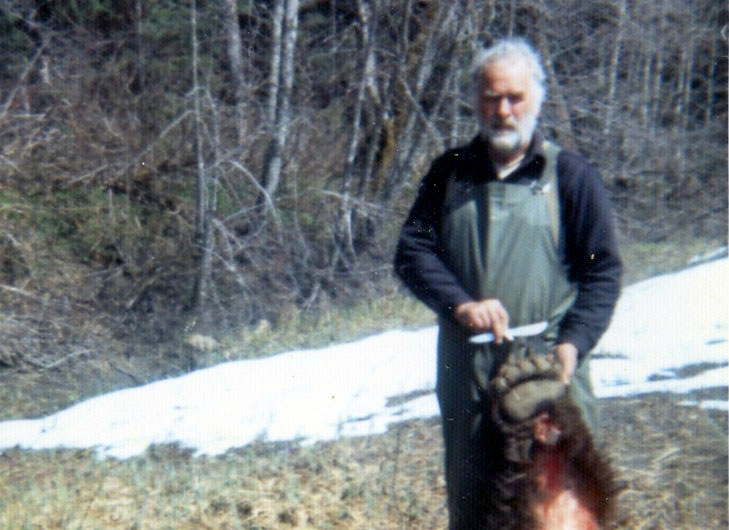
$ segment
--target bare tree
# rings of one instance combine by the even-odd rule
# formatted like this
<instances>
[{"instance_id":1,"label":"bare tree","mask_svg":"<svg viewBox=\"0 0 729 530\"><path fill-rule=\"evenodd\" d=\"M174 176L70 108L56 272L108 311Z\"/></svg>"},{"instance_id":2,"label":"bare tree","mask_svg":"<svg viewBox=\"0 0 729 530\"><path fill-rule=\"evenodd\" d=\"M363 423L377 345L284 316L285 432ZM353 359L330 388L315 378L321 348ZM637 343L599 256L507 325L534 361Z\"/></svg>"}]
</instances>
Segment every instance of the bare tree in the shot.
<instances>
[{"instance_id":1,"label":"bare tree","mask_svg":"<svg viewBox=\"0 0 729 530\"><path fill-rule=\"evenodd\" d=\"M269 94L268 117L271 127L271 137L265 155L261 182L265 192L270 198L274 195L279 185L281 177L283 152L291 123L291 101L295 70L294 58L298 33L298 18L299 0L277 0L274 15L274 40L272 48ZM259 197L259 203L265 203L264 197Z\"/></svg>"},{"instance_id":2,"label":"bare tree","mask_svg":"<svg viewBox=\"0 0 729 530\"><path fill-rule=\"evenodd\" d=\"M199 80L199 53L196 0L192 0L190 11L190 22L192 57L192 77L193 81L192 92L194 111L193 117L195 126L195 153L197 165L196 190L195 243L200 256L193 296L193 306L197 311L198 315L207 316L205 305L210 289L212 262L212 217L211 200L208 187L208 169L205 162L204 147L204 127L201 102L203 90Z\"/></svg>"},{"instance_id":3,"label":"bare tree","mask_svg":"<svg viewBox=\"0 0 729 530\"><path fill-rule=\"evenodd\" d=\"M626 0L620 0L615 7L616 28L614 45L611 48L606 98L606 115L604 120L603 135L606 139L610 137L614 111L617 106L616 96L617 92L617 79L619 71L619 64L623 42L623 35L626 22Z\"/></svg>"},{"instance_id":4,"label":"bare tree","mask_svg":"<svg viewBox=\"0 0 729 530\"><path fill-rule=\"evenodd\" d=\"M236 127L238 135L238 142L242 147L246 140L246 130L244 124L244 115L245 81L243 71L243 63L241 55L242 45L240 34L240 28L238 22L238 12L236 0L225 0L225 22L228 46L227 48L233 86L235 111L236 113Z\"/></svg>"}]
</instances>

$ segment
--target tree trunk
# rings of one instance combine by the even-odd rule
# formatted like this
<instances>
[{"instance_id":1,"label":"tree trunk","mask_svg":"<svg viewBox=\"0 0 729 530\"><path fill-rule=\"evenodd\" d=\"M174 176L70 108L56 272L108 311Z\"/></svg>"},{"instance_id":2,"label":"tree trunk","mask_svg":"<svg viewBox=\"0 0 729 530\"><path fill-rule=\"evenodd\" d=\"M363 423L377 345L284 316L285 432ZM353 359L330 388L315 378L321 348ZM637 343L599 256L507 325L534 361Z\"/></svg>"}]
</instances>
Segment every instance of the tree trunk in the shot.
<instances>
[{"instance_id":1,"label":"tree trunk","mask_svg":"<svg viewBox=\"0 0 729 530\"><path fill-rule=\"evenodd\" d=\"M575 149L576 145L575 137L572 125L568 106L561 86L557 77L551 57L548 42L542 31L540 32L538 46L541 55L548 80L550 97L556 108L556 114L558 122L558 141L563 147Z\"/></svg>"},{"instance_id":2,"label":"tree trunk","mask_svg":"<svg viewBox=\"0 0 729 530\"><path fill-rule=\"evenodd\" d=\"M201 89L198 76L199 48L197 33L197 9L196 0L192 0L192 4L190 13L191 29L193 96L195 131L195 143L197 167L195 241L199 254L199 261L193 296L192 306L202 323L206 317L206 302L209 292L212 263L211 228L209 213L206 167L204 159L203 129L201 107Z\"/></svg>"},{"instance_id":3,"label":"tree trunk","mask_svg":"<svg viewBox=\"0 0 729 530\"><path fill-rule=\"evenodd\" d=\"M652 101L650 114L652 117L652 127L650 132L650 136L657 136L664 102L663 93L663 76L665 64L664 45L664 35L666 27L666 10L664 0L660 0L660 4L657 8L658 12L658 24L655 41L652 48L654 55L653 84L651 92L652 96Z\"/></svg>"},{"instance_id":4,"label":"tree trunk","mask_svg":"<svg viewBox=\"0 0 729 530\"><path fill-rule=\"evenodd\" d=\"M382 168L387 174L387 178L379 198L386 204L397 195L407 178L407 169L410 165L422 138L423 128L416 127L422 118L422 113L413 107L419 105L426 83L430 79L435 65L434 61L436 54L438 42L437 34L448 21L456 3L441 4L435 16L430 17L423 30L428 32L423 40L422 50L419 54L420 58L414 82L410 83L407 78L407 72L402 68L398 73L398 83L403 86L399 90L405 92L403 99L410 100L405 125L401 128L397 137L397 148L389 168Z\"/></svg>"},{"instance_id":5,"label":"tree trunk","mask_svg":"<svg viewBox=\"0 0 729 530\"><path fill-rule=\"evenodd\" d=\"M271 63L271 91L269 95L269 120L273 118L273 129L271 138L265 155L262 185L264 192L271 199L277 191L281 176L283 151L290 126L290 108L294 75L294 63L295 49L298 33L298 10L299 0L278 0L276 7L274 25L274 34L276 33L281 9L285 7L284 12L283 29L277 42L273 42L273 51ZM263 197L259 197L259 204L271 204ZM281 56L276 58L277 52Z\"/></svg>"},{"instance_id":6,"label":"tree trunk","mask_svg":"<svg viewBox=\"0 0 729 530\"><path fill-rule=\"evenodd\" d=\"M266 108L266 116L269 132L272 136L274 130L277 117L277 110L279 103L279 96L281 65L281 61L282 39L286 0L276 0L272 21L271 50L269 65L268 94Z\"/></svg>"},{"instance_id":7,"label":"tree trunk","mask_svg":"<svg viewBox=\"0 0 729 530\"><path fill-rule=\"evenodd\" d=\"M716 57L717 48L716 38L711 34L707 37L710 41L710 48L709 59L711 63L706 81L706 91L703 115L704 126L708 127L711 123L713 115L713 110L716 87L716 75L717 71L716 66L719 61Z\"/></svg>"},{"instance_id":8,"label":"tree trunk","mask_svg":"<svg viewBox=\"0 0 729 530\"><path fill-rule=\"evenodd\" d=\"M145 89L146 85L145 60L146 52L145 54L143 35L143 11L142 0L135 0L135 30L136 52L136 73L139 86L139 92L143 93Z\"/></svg>"},{"instance_id":9,"label":"tree trunk","mask_svg":"<svg viewBox=\"0 0 729 530\"><path fill-rule=\"evenodd\" d=\"M509 0L509 5L508 10L509 14L507 36L512 37L514 33L516 25L516 0Z\"/></svg>"},{"instance_id":10,"label":"tree trunk","mask_svg":"<svg viewBox=\"0 0 729 530\"><path fill-rule=\"evenodd\" d=\"M647 130L652 117L650 116L652 95L651 92L651 85L653 60L652 55L648 49L645 53L643 69L640 107L641 126L643 130Z\"/></svg>"},{"instance_id":11,"label":"tree trunk","mask_svg":"<svg viewBox=\"0 0 729 530\"><path fill-rule=\"evenodd\" d=\"M246 133L244 123L244 111L243 107L244 95L244 84L243 65L241 53L242 47L238 17L237 4L236 0L224 0L225 7L226 11L225 16L225 24L227 36L227 44L228 58L230 66L234 92L236 115L236 127L239 147L244 144L246 137Z\"/></svg>"},{"instance_id":12,"label":"tree trunk","mask_svg":"<svg viewBox=\"0 0 729 530\"><path fill-rule=\"evenodd\" d=\"M612 47L609 66L608 83L606 94L606 104L603 131L603 139L608 140L612 131L612 125L614 112L618 102L616 101L618 72L622 47L623 36L626 14L626 0L620 0L616 8L616 32L615 41Z\"/></svg>"},{"instance_id":13,"label":"tree trunk","mask_svg":"<svg viewBox=\"0 0 729 530\"><path fill-rule=\"evenodd\" d=\"M692 121L691 111L692 81L695 64L695 47L696 43L694 39L687 39L685 43L686 48L686 58L683 70L680 95L681 100L680 115L682 118L682 128L687 131ZM710 104L707 100L706 105Z\"/></svg>"},{"instance_id":14,"label":"tree trunk","mask_svg":"<svg viewBox=\"0 0 729 530\"><path fill-rule=\"evenodd\" d=\"M374 99L379 99L374 79L375 67L374 41L375 37L375 30L374 26L377 14L375 5L371 5L368 0L358 0L358 10L360 22L360 42L364 52L362 64L362 75L358 87L350 139L342 176L338 226L333 229L339 234L335 243L338 247L344 245L344 249L337 251L336 256L339 257L348 254L351 260L355 258L353 227L353 218L354 214L351 202L351 186L353 178L355 160L360 143L362 115L368 92ZM371 145L377 144L375 139L371 139Z\"/></svg>"}]
</instances>

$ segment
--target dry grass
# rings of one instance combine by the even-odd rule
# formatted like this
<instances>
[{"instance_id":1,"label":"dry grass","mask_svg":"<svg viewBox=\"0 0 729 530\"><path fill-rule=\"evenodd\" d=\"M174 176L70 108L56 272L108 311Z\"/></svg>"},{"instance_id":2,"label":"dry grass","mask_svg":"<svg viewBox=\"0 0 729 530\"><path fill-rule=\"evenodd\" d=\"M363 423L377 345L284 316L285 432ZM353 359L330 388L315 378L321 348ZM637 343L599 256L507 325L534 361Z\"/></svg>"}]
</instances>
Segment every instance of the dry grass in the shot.
<instances>
[{"instance_id":1,"label":"dry grass","mask_svg":"<svg viewBox=\"0 0 729 530\"><path fill-rule=\"evenodd\" d=\"M611 426L610 435L615 442L616 459L629 485L622 498L623 515L626 519L623 527L644 530L693 529L727 529L727 412L707 411L676 405L682 399L676 396L654 395L639 399L609 401L604 409L605 423ZM722 391L716 398L727 400L726 391Z\"/></svg>"},{"instance_id":2,"label":"dry grass","mask_svg":"<svg viewBox=\"0 0 729 530\"><path fill-rule=\"evenodd\" d=\"M189 356L194 356L197 369L227 361L264 357L287 351L315 348L354 340L392 329L419 328L435 324L434 316L428 309L402 290L394 290L376 299L363 299L352 303L348 308L328 308L320 313L310 314L305 311L294 312L277 324L263 323L252 329L244 329L225 337L217 337L219 346L208 351L194 351L184 343L189 336L182 336L168 343L147 345L109 340L99 340L81 354L51 368L41 369L28 365L2 367L3 348L0 344L0 420L37 417L50 414L88 398L112 391L187 373L190 367ZM0 332L5 330L0 321Z\"/></svg>"},{"instance_id":3,"label":"dry grass","mask_svg":"<svg viewBox=\"0 0 729 530\"><path fill-rule=\"evenodd\" d=\"M706 254L726 245L726 239L710 239L694 238L687 234L678 232L669 239L658 243L625 241L621 244L620 251L624 264L624 285L629 285L659 275L678 271L685 268L692 258Z\"/></svg>"},{"instance_id":4,"label":"dry grass","mask_svg":"<svg viewBox=\"0 0 729 530\"><path fill-rule=\"evenodd\" d=\"M197 458L177 447L155 447L141 457L123 461L100 461L87 451L8 452L0 453L0 529L252 529L297 528L326 529L444 529L446 520L440 428L437 420L421 420L393 426L385 435L339 440L301 448L295 444L255 444L216 458ZM628 485L622 497L620 528L640 530L727 529L727 414L680 406L681 397L663 395L602 401L602 421L611 443L610 449ZM0 419L45 415L90 396L170 375L169 355L122 355L111 349L107 355L98 353L51 370L4 369L0 374ZM265 355L295 347L313 347L393 327L422 325L433 316L411 300L394 297L365 303L345 315L321 315L315 323L293 318L287 325L254 331L222 342L233 358ZM656 258L664 249L648 247L639 250ZM702 398L728 399L725 390ZM229 357L223 352L215 352L210 363ZM392 402L402 403L415 396L402 396ZM377 323L366 315L377 315Z\"/></svg>"},{"instance_id":5,"label":"dry grass","mask_svg":"<svg viewBox=\"0 0 729 530\"><path fill-rule=\"evenodd\" d=\"M0 529L255 529L292 528L331 529L444 529L446 522L440 429L437 419L396 424L385 435L339 440L301 448L293 444L256 444L215 458L195 457L175 446L154 447L142 457L123 461L99 461L87 451L7 452L0 456ZM727 414L680 406L676 396L655 395L642 398L602 401L602 418L615 459L628 486L621 498L621 528L641 530L720 529L727 528Z\"/></svg>"}]
</instances>

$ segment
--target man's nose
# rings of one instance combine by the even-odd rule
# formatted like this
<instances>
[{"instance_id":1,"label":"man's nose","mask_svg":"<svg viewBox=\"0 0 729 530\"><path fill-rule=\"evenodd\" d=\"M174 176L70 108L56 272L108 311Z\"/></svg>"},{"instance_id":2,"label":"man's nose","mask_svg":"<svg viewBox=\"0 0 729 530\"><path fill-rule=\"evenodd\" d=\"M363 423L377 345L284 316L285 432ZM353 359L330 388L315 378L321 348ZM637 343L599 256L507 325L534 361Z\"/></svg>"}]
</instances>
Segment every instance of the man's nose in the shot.
<instances>
[{"instance_id":1,"label":"man's nose","mask_svg":"<svg viewBox=\"0 0 729 530\"><path fill-rule=\"evenodd\" d=\"M503 97L498 100L497 105L497 112L498 116L503 117L508 117L512 115L511 105L507 97Z\"/></svg>"}]
</instances>

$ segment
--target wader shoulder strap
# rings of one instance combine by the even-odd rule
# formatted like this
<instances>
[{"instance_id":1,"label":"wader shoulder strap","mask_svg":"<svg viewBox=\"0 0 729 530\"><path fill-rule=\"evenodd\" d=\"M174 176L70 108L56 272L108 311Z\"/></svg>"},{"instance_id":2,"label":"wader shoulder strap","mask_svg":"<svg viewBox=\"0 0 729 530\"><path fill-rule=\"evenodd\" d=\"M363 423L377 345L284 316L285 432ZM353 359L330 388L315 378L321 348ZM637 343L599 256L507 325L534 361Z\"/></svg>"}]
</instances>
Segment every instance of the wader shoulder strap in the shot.
<instances>
[{"instance_id":1,"label":"wader shoulder strap","mask_svg":"<svg viewBox=\"0 0 729 530\"><path fill-rule=\"evenodd\" d=\"M541 190L546 197L550 215L552 233L555 245L558 247L559 243L561 222L560 219L560 209L557 176L557 159L562 147L548 141L544 141L543 147L546 160L544 171L541 178Z\"/></svg>"}]
</instances>

